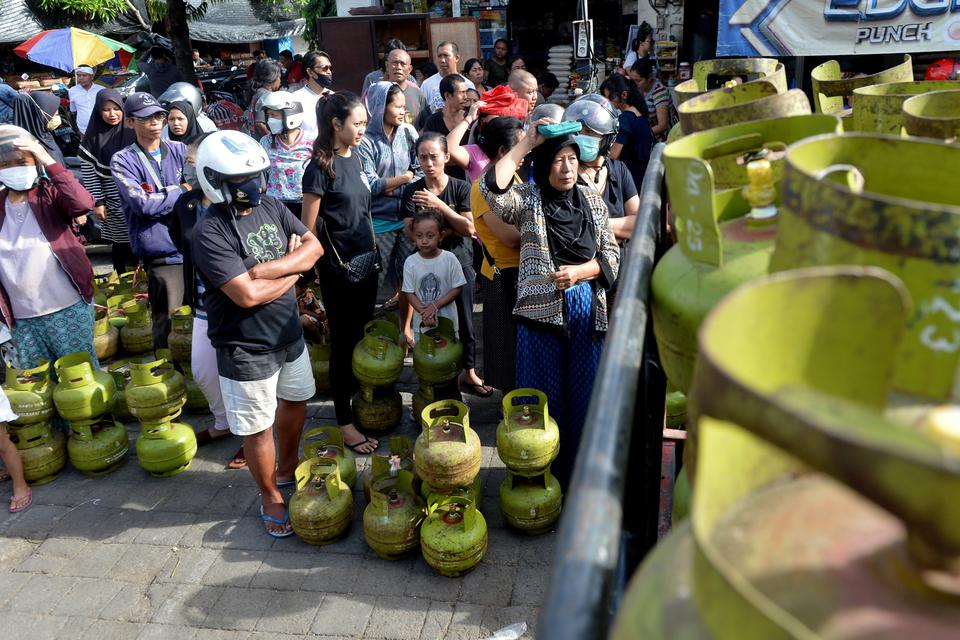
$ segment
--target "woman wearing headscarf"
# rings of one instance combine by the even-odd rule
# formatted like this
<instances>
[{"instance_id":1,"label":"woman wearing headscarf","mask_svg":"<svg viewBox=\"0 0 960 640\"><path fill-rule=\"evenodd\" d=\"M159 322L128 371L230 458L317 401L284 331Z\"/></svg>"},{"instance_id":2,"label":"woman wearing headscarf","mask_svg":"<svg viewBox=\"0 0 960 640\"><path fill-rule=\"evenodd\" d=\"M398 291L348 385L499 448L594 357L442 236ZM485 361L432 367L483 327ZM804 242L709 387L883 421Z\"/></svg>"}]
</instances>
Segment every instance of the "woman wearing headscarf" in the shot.
<instances>
[{"instance_id":1,"label":"woman wearing headscarf","mask_svg":"<svg viewBox=\"0 0 960 640\"><path fill-rule=\"evenodd\" d=\"M135 131L125 126L122 108L123 99L115 89L102 89L96 96L93 112L79 150L81 162L81 183L95 199L94 214L103 222L101 236L111 243L113 268L119 273L126 271L127 266L136 265L138 261L130 247L130 240L115 181L110 170L110 161L114 153L136 141Z\"/></svg>"},{"instance_id":2,"label":"woman wearing headscarf","mask_svg":"<svg viewBox=\"0 0 960 640\"><path fill-rule=\"evenodd\" d=\"M607 216L607 208L599 194L577 184L579 148L573 135L565 134L545 139L538 127L531 127L527 135L485 174L479 186L493 213L520 228L520 264L514 315L518 317L516 386L537 388L548 396L551 415L557 419L561 434L560 453L551 470L565 487L571 476L607 328L606 290L616 278L619 268L619 250ZM533 183L513 183L516 170L527 153L533 151Z\"/></svg>"},{"instance_id":3,"label":"woman wearing headscarf","mask_svg":"<svg viewBox=\"0 0 960 640\"><path fill-rule=\"evenodd\" d=\"M66 166L63 155L52 133L61 125L61 118L59 114L60 99L50 92L39 91L30 93L21 93L14 99L14 111L13 124L29 132L46 150L56 162L62 166Z\"/></svg>"},{"instance_id":4,"label":"woman wearing headscarf","mask_svg":"<svg viewBox=\"0 0 960 640\"><path fill-rule=\"evenodd\" d=\"M198 122L197 116L191 104L185 101L175 101L170 104L168 113L167 122L162 134L163 139L186 143L186 141L204 132Z\"/></svg>"}]
</instances>

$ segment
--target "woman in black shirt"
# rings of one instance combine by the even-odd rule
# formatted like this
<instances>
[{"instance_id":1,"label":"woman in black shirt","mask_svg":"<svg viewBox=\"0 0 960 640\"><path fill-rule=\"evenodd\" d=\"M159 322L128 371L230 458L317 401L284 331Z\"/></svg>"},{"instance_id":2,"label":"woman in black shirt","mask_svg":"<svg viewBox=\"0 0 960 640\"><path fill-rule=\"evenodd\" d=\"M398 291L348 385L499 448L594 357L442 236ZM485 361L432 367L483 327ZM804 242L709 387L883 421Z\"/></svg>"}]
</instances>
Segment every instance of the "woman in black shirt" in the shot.
<instances>
[{"instance_id":1,"label":"woman in black shirt","mask_svg":"<svg viewBox=\"0 0 960 640\"><path fill-rule=\"evenodd\" d=\"M365 324L372 319L376 302L378 279L377 270L360 267L348 278L346 265L376 249L370 209L371 191L365 180L359 155L355 151L367 127L367 111L357 95L345 91L335 93L317 103L318 132L313 158L304 173L302 221L308 229L313 230L323 245L324 255L318 263L321 289L331 336L331 376L336 417L346 445L359 454L373 453L377 446L377 440L366 437L355 428L350 398L358 386L352 371L352 351L362 338Z\"/></svg>"}]
</instances>

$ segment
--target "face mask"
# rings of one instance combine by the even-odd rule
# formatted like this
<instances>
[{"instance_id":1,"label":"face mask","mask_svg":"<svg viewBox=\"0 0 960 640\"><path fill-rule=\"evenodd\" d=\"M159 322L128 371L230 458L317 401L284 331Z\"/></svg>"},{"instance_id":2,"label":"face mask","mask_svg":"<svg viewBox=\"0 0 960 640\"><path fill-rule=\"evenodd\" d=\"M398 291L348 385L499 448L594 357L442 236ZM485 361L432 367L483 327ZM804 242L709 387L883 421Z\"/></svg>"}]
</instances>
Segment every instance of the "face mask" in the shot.
<instances>
[{"instance_id":1,"label":"face mask","mask_svg":"<svg viewBox=\"0 0 960 640\"><path fill-rule=\"evenodd\" d=\"M49 131L53 131L60 127L62 123L61 117L58 113L50 118L46 125L46 129Z\"/></svg>"},{"instance_id":2,"label":"face mask","mask_svg":"<svg viewBox=\"0 0 960 640\"><path fill-rule=\"evenodd\" d=\"M255 175L240 183L226 182L230 198L228 204L234 204L239 209L253 208L259 205L261 201L261 175Z\"/></svg>"},{"instance_id":3,"label":"face mask","mask_svg":"<svg viewBox=\"0 0 960 640\"><path fill-rule=\"evenodd\" d=\"M197 189L201 188L195 166L187 163L184 163L182 181L190 185L192 189Z\"/></svg>"},{"instance_id":4,"label":"face mask","mask_svg":"<svg viewBox=\"0 0 960 640\"><path fill-rule=\"evenodd\" d=\"M579 160L589 162L594 160L599 156L600 139L592 136L582 135L576 135L574 138L579 148Z\"/></svg>"},{"instance_id":5,"label":"face mask","mask_svg":"<svg viewBox=\"0 0 960 640\"><path fill-rule=\"evenodd\" d=\"M17 191L26 191L32 188L38 179L38 173L35 165L25 165L23 166L14 166L0 169L0 182L8 188Z\"/></svg>"},{"instance_id":6,"label":"face mask","mask_svg":"<svg viewBox=\"0 0 960 640\"><path fill-rule=\"evenodd\" d=\"M276 118L268 118L267 123L269 129L272 134L279 134L283 132L283 120Z\"/></svg>"},{"instance_id":7,"label":"face mask","mask_svg":"<svg viewBox=\"0 0 960 640\"><path fill-rule=\"evenodd\" d=\"M321 87L328 88L332 85L333 80L331 75L327 75L319 74L315 80Z\"/></svg>"}]
</instances>

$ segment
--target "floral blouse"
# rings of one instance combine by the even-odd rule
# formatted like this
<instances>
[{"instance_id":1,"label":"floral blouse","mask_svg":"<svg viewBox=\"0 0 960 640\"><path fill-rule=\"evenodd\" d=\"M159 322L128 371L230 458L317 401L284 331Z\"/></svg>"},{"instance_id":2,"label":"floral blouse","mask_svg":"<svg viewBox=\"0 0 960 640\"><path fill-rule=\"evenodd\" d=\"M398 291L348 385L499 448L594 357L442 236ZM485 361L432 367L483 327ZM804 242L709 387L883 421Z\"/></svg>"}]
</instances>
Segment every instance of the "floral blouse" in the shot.
<instances>
[{"instance_id":1,"label":"floral blouse","mask_svg":"<svg viewBox=\"0 0 960 640\"><path fill-rule=\"evenodd\" d=\"M268 135L262 137L260 143L266 151L270 159L271 163L267 178L267 194L287 202L302 202L302 180L305 168L312 156L314 140L308 138L305 132L301 128L297 138L292 145L288 146L283 142L280 136Z\"/></svg>"}]
</instances>

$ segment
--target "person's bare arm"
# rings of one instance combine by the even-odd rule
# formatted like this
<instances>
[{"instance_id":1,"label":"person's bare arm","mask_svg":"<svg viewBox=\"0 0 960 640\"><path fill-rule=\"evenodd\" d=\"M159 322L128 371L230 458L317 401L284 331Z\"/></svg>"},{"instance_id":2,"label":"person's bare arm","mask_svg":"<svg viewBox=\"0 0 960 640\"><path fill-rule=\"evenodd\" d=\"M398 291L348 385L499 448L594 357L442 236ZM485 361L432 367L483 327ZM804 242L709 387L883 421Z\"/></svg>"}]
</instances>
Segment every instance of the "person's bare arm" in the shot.
<instances>
[{"instance_id":1,"label":"person's bare arm","mask_svg":"<svg viewBox=\"0 0 960 640\"><path fill-rule=\"evenodd\" d=\"M610 218L611 227L615 237L618 241L629 240L632 236L640 201L639 195L635 195L626 201L624 205L624 217L616 218Z\"/></svg>"},{"instance_id":2,"label":"person's bare arm","mask_svg":"<svg viewBox=\"0 0 960 640\"><path fill-rule=\"evenodd\" d=\"M303 203L301 213L301 221L311 233L316 231L316 225L321 202L321 196L311 193L303 193Z\"/></svg>"},{"instance_id":3,"label":"person's bare arm","mask_svg":"<svg viewBox=\"0 0 960 640\"><path fill-rule=\"evenodd\" d=\"M558 268L558 271L552 274L551 277L555 282L558 289L567 289L582 281L587 281L597 279L601 274L601 268L598 260L594 258L587 262L577 265L564 265Z\"/></svg>"},{"instance_id":4,"label":"person's bare arm","mask_svg":"<svg viewBox=\"0 0 960 640\"><path fill-rule=\"evenodd\" d=\"M624 146L622 143L615 143L611 147L609 154L610 159L619 160Z\"/></svg>"},{"instance_id":5,"label":"person's bare arm","mask_svg":"<svg viewBox=\"0 0 960 640\"><path fill-rule=\"evenodd\" d=\"M242 308L250 308L266 304L279 298L295 285L299 278L296 274L273 280L265 279L252 279L248 271L237 276L221 286L221 290L238 306Z\"/></svg>"},{"instance_id":6,"label":"person's bare arm","mask_svg":"<svg viewBox=\"0 0 960 640\"><path fill-rule=\"evenodd\" d=\"M322 246L314 234L309 231L298 240L295 247L295 236L291 236L287 254L281 258L258 264L251 268L248 272L253 280L263 279L274 280L290 275L297 275L311 269L323 254Z\"/></svg>"},{"instance_id":7,"label":"person's bare arm","mask_svg":"<svg viewBox=\"0 0 960 640\"><path fill-rule=\"evenodd\" d=\"M479 108L486 104L478 100L470 108L465 118L450 131L447 136L447 146L452 164L465 169L469 163L469 155L465 149L461 146L461 142L471 125L477 120Z\"/></svg>"},{"instance_id":8,"label":"person's bare arm","mask_svg":"<svg viewBox=\"0 0 960 640\"><path fill-rule=\"evenodd\" d=\"M412 199L417 206L425 208L432 208L437 210L443 215L446 222L453 230L457 234L464 237L470 237L475 233L472 212L468 211L464 212L459 212L455 211L435 194L426 189L423 189L413 194Z\"/></svg>"},{"instance_id":9,"label":"person's bare arm","mask_svg":"<svg viewBox=\"0 0 960 640\"><path fill-rule=\"evenodd\" d=\"M669 122L669 116L668 107L666 104L656 105L656 115L657 123L651 130L654 136L658 138L667 130Z\"/></svg>"},{"instance_id":10,"label":"person's bare arm","mask_svg":"<svg viewBox=\"0 0 960 640\"><path fill-rule=\"evenodd\" d=\"M505 246L512 249L519 249L521 237L519 229L515 226L504 221L495 215L484 215L482 219L485 223L493 235Z\"/></svg>"}]
</instances>

